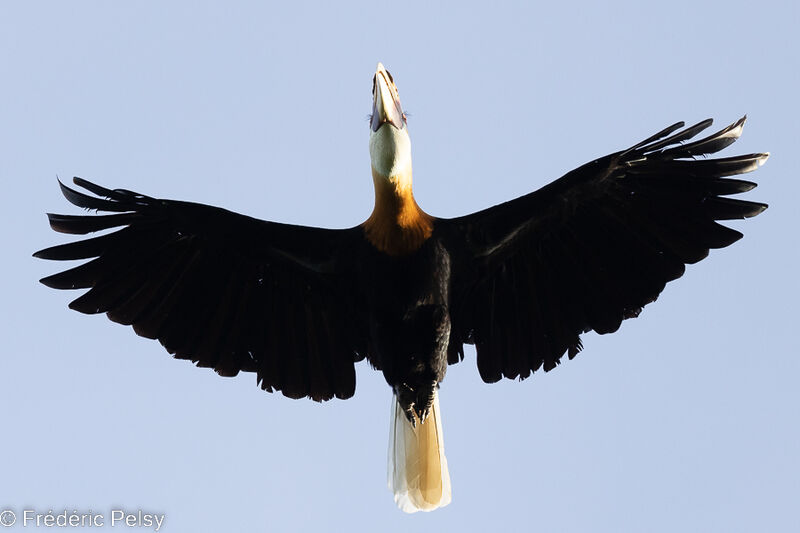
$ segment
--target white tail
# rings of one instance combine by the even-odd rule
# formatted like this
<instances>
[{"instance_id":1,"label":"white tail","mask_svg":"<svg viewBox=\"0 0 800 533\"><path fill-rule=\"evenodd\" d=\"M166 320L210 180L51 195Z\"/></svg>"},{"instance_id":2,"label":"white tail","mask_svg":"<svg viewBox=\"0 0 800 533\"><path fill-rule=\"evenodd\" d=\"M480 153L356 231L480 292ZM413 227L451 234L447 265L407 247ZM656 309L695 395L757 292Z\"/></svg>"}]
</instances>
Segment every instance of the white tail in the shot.
<instances>
[{"instance_id":1,"label":"white tail","mask_svg":"<svg viewBox=\"0 0 800 533\"><path fill-rule=\"evenodd\" d=\"M430 511L449 504L451 500L451 487L449 473L444 452L441 419L437 391L434 396L431 412L423 423L415 415L416 427L410 423L394 395L391 417L388 469L388 486L393 491L395 501L400 509L405 512Z\"/></svg>"}]
</instances>

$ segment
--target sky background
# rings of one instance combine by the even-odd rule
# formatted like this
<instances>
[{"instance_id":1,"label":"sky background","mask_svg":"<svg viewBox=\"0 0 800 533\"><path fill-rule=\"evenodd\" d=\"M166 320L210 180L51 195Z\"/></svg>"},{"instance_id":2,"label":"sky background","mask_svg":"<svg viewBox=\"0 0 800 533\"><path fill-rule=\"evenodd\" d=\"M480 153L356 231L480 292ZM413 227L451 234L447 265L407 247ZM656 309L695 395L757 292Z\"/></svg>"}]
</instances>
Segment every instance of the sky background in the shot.
<instances>
[{"instance_id":1,"label":"sky background","mask_svg":"<svg viewBox=\"0 0 800 533\"><path fill-rule=\"evenodd\" d=\"M0 12L0 225L3 247L0 378L0 508L103 513L119 507L167 514L163 531L535 531L552 532L799 531L800 489L798 359L798 118L800 26L797 3L789 1L541 3L342 3L143 2L3 2ZM369 216L373 200L367 145L371 79L378 60L392 72L410 120L417 200L427 212L444 217L465 214L531 191L596 157L630 146L673 122L716 118L719 128L748 113L744 137L724 154L771 151L769 163L750 177L761 184L745 198L771 204L759 218L730 224L747 237L692 267L637 318L610 336L584 335L585 352L551 372L521 382L481 383L471 346L463 362L450 368L440 393L454 501L443 510L408 516L397 510L385 482L391 392L381 375L360 362L356 397L322 404L262 393L249 373L229 380L169 357L159 345L99 316L87 317L66 309L76 294L49 290L36 281L64 266L31 258L32 251L69 240L49 230L44 212L80 213L60 196L55 177L81 176L110 187L211 204L278 222L349 228Z\"/></svg>"}]
</instances>

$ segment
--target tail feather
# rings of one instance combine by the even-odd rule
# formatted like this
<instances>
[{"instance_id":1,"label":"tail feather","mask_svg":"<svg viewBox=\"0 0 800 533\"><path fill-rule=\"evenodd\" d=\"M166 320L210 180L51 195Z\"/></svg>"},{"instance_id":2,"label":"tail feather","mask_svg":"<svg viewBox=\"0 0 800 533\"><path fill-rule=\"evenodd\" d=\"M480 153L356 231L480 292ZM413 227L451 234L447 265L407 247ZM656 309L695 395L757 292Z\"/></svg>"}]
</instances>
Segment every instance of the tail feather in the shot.
<instances>
[{"instance_id":1,"label":"tail feather","mask_svg":"<svg viewBox=\"0 0 800 533\"><path fill-rule=\"evenodd\" d=\"M416 426L412 426L394 395L391 417L388 475L388 486L393 491L395 501L400 509L405 512L430 511L449 504L451 500L451 489L449 473L444 452L441 419L437 392L435 392L431 412L423 423L415 416Z\"/></svg>"}]
</instances>

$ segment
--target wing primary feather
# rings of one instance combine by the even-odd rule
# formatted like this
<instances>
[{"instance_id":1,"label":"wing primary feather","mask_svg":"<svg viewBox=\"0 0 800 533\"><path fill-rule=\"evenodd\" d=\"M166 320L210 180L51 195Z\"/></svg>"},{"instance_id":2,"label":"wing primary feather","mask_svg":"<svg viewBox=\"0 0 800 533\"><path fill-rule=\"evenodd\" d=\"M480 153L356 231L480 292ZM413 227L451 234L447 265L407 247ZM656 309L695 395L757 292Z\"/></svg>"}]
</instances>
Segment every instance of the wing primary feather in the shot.
<instances>
[{"instance_id":1,"label":"wing primary feather","mask_svg":"<svg viewBox=\"0 0 800 533\"><path fill-rule=\"evenodd\" d=\"M121 202L94 197L85 194L72 189L59 181L59 185L62 193L67 200L74 205L82 208L113 212L124 212L131 211L132 207Z\"/></svg>"},{"instance_id":2,"label":"wing primary feather","mask_svg":"<svg viewBox=\"0 0 800 533\"><path fill-rule=\"evenodd\" d=\"M641 159L629 162L628 173L636 175L664 175L691 176L704 178L723 177L751 172L755 170L767 160L770 154L760 153L732 157L701 160L661 160Z\"/></svg>"},{"instance_id":3,"label":"wing primary feather","mask_svg":"<svg viewBox=\"0 0 800 533\"><path fill-rule=\"evenodd\" d=\"M654 142L667 136L671 134L685 125L684 121L680 121L662 130L640 142L630 148L623 153L623 155L629 152L637 150L644 146Z\"/></svg>"},{"instance_id":4,"label":"wing primary feather","mask_svg":"<svg viewBox=\"0 0 800 533\"><path fill-rule=\"evenodd\" d=\"M41 250L33 254L34 257L43 259L56 260L72 260L92 258L100 256L112 246L118 239L123 238L125 233L130 233L129 228L124 228L116 232L70 243L55 246Z\"/></svg>"},{"instance_id":5,"label":"wing primary feather","mask_svg":"<svg viewBox=\"0 0 800 533\"><path fill-rule=\"evenodd\" d=\"M93 287L96 279L104 269L104 262L99 258L61 272L40 279L40 282L46 286L55 289L76 289L89 288Z\"/></svg>"},{"instance_id":6,"label":"wing primary feather","mask_svg":"<svg viewBox=\"0 0 800 533\"><path fill-rule=\"evenodd\" d=\"M725 148L736 141L741 135L743 130L743 126L746 120L745 116L722 130L709 136L694 142L681 145L662 151L660 156L666 158L683 158L715 153Z\"/></svg>"},{"instance_id":7,"label":"wing primary feather","mask_svg":"<svg viewBox=\"0 0 800 533\"><path fill-rule=\"evenodd\" d=\"M154 198L125 189L109 189L93 183L85 179L78 177L73 177L74 184L87 190L99 196L123 203L132 203L140 207L145 205L150 202L155 202Z\"/></svg>"},{"instance_id":8,"label":"wing primary feather","mask_svg":"<svg viewBox=\"0 0 800 533\"><path fill-rule=\"evenodd\" d=\"M709 198L704 201L703 205L704 209L708 216L715 220L729 220L749 218L753 217L763 212L768 206L764 203L747 201L728 198Z\"/></svg>"},{"instance_id":9,"label":"wing primary feather","mask_svg":"<svg viewBox=\"0 0 800 533\"><path fill-rule=\"evenodd\" d=\"M131 224L141 219L139 213L129 212L110 215L104 215L88 217L84 215L76 215L47 214L50 226L56 232L68 234L85 234L93 232Z\"/></svg>"},{"instance_id":10,"label":"wing primary feather","mask_svg":"<svg viewBox=\"0 0 800 533\"><path fill-rule=\"evenodd\" d=\"M684 141L693 137L713 124L713 119L709 118L663 139L657 142L651 143L640 143L634 147L625 152L635 151L644 154L650 154L659 150L664 147Z\"/></svg>"}]
</instances>

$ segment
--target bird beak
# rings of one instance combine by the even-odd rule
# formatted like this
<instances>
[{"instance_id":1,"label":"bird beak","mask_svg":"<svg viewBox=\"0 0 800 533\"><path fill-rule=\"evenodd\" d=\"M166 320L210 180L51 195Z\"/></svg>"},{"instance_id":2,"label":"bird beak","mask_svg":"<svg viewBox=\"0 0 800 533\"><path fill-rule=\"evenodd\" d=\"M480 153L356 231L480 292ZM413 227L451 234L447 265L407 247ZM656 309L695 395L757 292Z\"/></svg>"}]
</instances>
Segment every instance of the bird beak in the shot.
<instances>
[{"instance_id":1,"label":"bird beak","mask_svg":"<svg viewBox=\"0 0 800 533\"><path fill-rule=\"evenodd\" d=\"M389 123L398 129L403 129L407 123L400 102L397 89L388 71L379 62L373 81L373 107L371 121L371 130L376 133L383 123Z\"/></svg>"}]
</instances>

